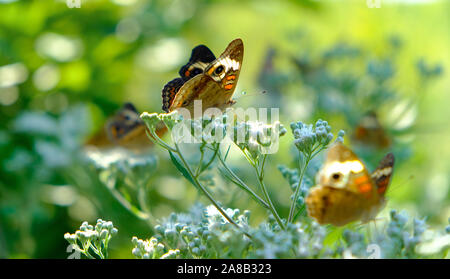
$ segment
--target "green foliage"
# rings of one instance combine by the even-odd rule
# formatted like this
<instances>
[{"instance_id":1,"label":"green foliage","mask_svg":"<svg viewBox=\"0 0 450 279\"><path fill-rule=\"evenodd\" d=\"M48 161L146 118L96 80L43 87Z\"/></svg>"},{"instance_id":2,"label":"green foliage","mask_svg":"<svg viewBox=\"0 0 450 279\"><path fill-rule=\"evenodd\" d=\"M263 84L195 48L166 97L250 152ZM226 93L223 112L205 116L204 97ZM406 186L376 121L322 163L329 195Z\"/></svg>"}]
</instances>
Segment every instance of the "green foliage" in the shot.
<instances>
[{"instance_id":1,"label":"green foliage","mask_svg":"<svg viewBox=\"0 0 450 279\"><path fill-rule=\"evenodd\" d=\"M347 229L343 232L341 240L332 245L326 244L327 229L314 222L289 224L285 230L281 230L272 215L257 227L251 227L249 222L251 213L247 209L242 215L238 209L225 209L226 213L240 226L245 228L250 234L250 238L228 222L214 206L205 207L200 204L195 204L188 213L173 213L154 227L156 234L147 240L132 238L133 249L132 254L136 257L142 259L166 259L179 258L188 259L211 258L263 258L267 259L288 258L425 258L445 255L450 248L450 243L441 243L434 255L423 255L417 247L431 241L423 238L423 234L427 228L425 221L414 218L411 220L406 213L397 213L395 210L391 211L391 218L384 230L376 232L372 239L365 237L360 229ZM81 233L71 235L67 234L67 239Z\"/></svg>"},{"instance_id":2,"label":"green foliage","mask_svg":"<svg viewBox=\"0 0 450 279\"><path fill-rule=\"evenodd\" d=\"M0 1L0 184L0 258L67 258L65 232L74 230L84 221L95 223L99 217L114 221L120 232L109 245L109 258L137 257L142 258L205 258L368 257L367 248L372 242L380 245L383 257L405 258L426 257L448 257L449 226L443 231L449 213L448 174L448 132L442 119L448 119L448 94L442 94L448 87L447 29L440 21L448 10L446 1L420 5L385 5L374 14L362 3L344 5L340 3L296 0L270 1L262 5L253 1L198 0L188 1L82 1L81 9L69 9L64 1ZM289 132L281 125L271 127L280 135L279 152L272 154L262 153L271 141L251 132L251 124L243 122L245 138L253 137L254 141L233 141L221 146L208 142L209 135L199 134L197 144L173 144L163 137L149 153L139 155L121 151L87 153L83 145L126 100L135 103L140 111L160 112L162 88L186 61L193 46L206 43L217 55L229 41L240 36L245 44L244 64L235 95L238 107L280 107L280 122L285 123L300 119ZM304 201L322 159L320 151L329 144L329 125L346 131L345 140L371 169L386 151L353 142L354 127L369 110L376 112L385 131L392 141L391 149L399 160L388 195L388 207L406 208L411 216L426 216L427 230L421 220L406 220L402 212L389 216L387 209L379 215L389 217L375 233L349 225L345 234L338 228L318 226L305 214ZM79 249L97 258L107 257L106 238L91 238L75 239ZM171 130L179 120L170 114L148 114L155 126L162 120ZM192 130L212 123L210 118L192 124ZM180 224L166 236L161 228L172 230L170 222ZM208 226L209 240L199 232ZM190 206L198 201L206 205ZM262 59L266 50L268 59Z\"/></svg>"}]
</instances>

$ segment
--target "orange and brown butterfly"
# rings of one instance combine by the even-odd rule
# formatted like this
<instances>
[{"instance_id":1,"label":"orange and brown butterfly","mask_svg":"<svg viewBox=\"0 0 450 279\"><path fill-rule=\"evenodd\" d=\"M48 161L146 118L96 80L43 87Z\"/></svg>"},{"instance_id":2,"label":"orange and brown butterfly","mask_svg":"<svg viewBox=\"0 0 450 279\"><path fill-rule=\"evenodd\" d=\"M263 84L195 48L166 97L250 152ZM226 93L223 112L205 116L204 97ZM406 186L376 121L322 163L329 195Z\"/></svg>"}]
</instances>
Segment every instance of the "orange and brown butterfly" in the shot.
<instances>
[{"instance_id":1,"label":"orange and brown butterfly","mask_svg":"<svg viewBox=\"0 0 450 279\"><path fill-rule=\"evenodd\" d=\"M167 112L171 112L180 108L185 108L189 111L191 115L194 115L194 101L199 99L202 103L202 113L207 109L213 107L223 110L235 103L232 98L239 76L243 59L244 47L241 39L235 39L230 43L222 54L216 59L214 55L206 46L202 45L196 47L192 50L192 54L188 64L182 67L179 73L181 77L174 79L165 85L162 91L163 104L162 109Z\"/></svg>"},{"instance_id":2,"label":"orange and brown butterfly","mask_svg":"<svg viewBox=\"0 0 450 279\"><path fill-rule=\"evenodd\" d=\"M388 136L385 130L382 126L379 121L376 112L370 111L363 116L358 124L355 129L353 136L354 141L358 143L379 148L380 149L388 148L391 144L391 140Z\"/></svg>"},{"instance_id":3,"label":"orange and brown butterfly","mask_svg":"<svg viewBox=\"0 0 450 279\"><path fill-rule=\"evenodd\" d=\"M351 150L340 143L336 143L329 149L325 163L317 175L316 180L317 185L311 189L306 199L306 203L308 215L313 218L320 224L331 224L337 226L341 226L351 222L360 220L364 223L374 220L379 211L384 207L386 202L385 195L388 186L393 172L394 160L394 155L390 152L383 158L374 172L370 174L362 162Z\"/></svg>"},{"instance_id":4,"label":"orange and brown butterfly","mask_svg":"<svg viewBox=\"0 0 450 279\"><path fill-rule=\"evenodd\" d=\"M140 118L140 114L132 103L125 103L117 113L107 121L102 130L91 138L86 144L87 145L103 148L107 148L116 146L120 146L129 149L139 151L144 150L153 145L152 141L147 136L145 123ZM158 136L162 136L166 131L165 126L161 125L161 128L157 129Z\"/></svg>"}]
</instances>

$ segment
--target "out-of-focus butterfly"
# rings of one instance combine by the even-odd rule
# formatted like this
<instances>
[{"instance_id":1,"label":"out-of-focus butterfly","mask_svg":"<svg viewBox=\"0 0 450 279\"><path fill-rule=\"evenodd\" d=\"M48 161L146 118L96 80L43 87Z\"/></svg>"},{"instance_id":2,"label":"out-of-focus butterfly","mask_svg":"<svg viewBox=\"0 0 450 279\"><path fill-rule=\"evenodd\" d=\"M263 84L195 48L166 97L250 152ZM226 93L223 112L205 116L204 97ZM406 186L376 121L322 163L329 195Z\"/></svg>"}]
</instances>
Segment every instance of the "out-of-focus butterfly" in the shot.
<instances>
[{"instance_id":1,"label":"out-of-focus butterfly","mask_svg":"<svg viewBox=\"0 0 450 279\"><path fill-rule=\"evenodd\" d=\"M243 58L244 48L243 43L241 39L235 39L230 43L222 54L216 59L213 53L205 45L200 45L194 48L189 62L180 69L179 73L181 77L176 78L165 85L162 91L163 111L170 112L180 108L185 108L189 110L191 117L194 115L194 101L198 100L202 101L202 114L207 108L215 107L222 110L234 104L232 98L239 76Z\"/></svg>"},{"instance_id":2,"label":"out-of-focus butterfly","mask_svg":"<svg viewBox=\"0 0 450 279\"><path fill-rule=\"evenodd\" d=\"M351 150L340 143L336 143L328 151L326 162L318 173L316 179L317 185L312 188L306 199L307 211L309 216L313 218L320 224L331 224L337 226L341 226L354 221L360 220L364 223L374 219L380 210L384 207L386 202L385 195L388 186L393 172L394 160L394 155L390 152L383 158L374 172L370 174L362 162Z\"/></svg>"},{"instance_id":3,"label":"out-of-focus butterfly","mask_svg":"<svg viewBox=\"0 0 450 279\"><path fill-rule=\"evenodd\" d=\"M132 103L125 103L117 113L106 122L103 129L89 140L86 145L90 145L102 148L106 147L107 148L116 146L120 146L129 149L138 151L143 150L154 145L148 137L146 133L146 125L140 118L140 114ZM162 136L166 131L165 125L164 127L162 123L161 127L156 132L158 136Z\"/></svg>"},{"instance_id":4,"label":"out-of-focus butterfly","mask_svg":"<svg viewBox=\"0 0 450 279\"><path fill-rule=\"evenodd\" d=\"M381 149L387 148L391 145L391 141L387 134L386 134L385 130L381 125L375 112L371 111L363 116L358 124L355 129L353 136L354 141L361 144L371 146Z\"/></svg>"}]
</instances>

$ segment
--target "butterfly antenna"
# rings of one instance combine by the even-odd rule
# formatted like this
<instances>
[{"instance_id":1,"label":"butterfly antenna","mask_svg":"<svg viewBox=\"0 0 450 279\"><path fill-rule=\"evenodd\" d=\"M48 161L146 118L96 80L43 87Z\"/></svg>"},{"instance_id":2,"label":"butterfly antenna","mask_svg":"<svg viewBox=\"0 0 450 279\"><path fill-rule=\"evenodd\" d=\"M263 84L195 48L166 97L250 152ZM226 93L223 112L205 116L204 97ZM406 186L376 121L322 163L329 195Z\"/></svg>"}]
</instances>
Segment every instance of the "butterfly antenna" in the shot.
<instances>
[{"instance_id":1,"label":"butterfly antenna","mask_svg":"<svg viewBox=\"0 0 450 279\"><path fill-rule=\"evenodd\" d=\"M235 99L239 99L245 97L254 96L258 96L267 94L267 92L268 91L264 90L258 93L251 94L247 94L245 91L241 92L239 96L232 98Z\"/></svg>"},{"instance_id":2,"label":"butterfly antenna","mask_svg":"<svg viewBox=\"0 0 450 279\"><path fill-rule=\"evenodd\" d=\"M390 193L392 193L392 192L397 190L402 186L404 185L411 180L413 180L415 178L414 175L411 175L409 176L405 179L399 183L394 185L390 186L387 191Z\"/></svg>"}]
</instances>

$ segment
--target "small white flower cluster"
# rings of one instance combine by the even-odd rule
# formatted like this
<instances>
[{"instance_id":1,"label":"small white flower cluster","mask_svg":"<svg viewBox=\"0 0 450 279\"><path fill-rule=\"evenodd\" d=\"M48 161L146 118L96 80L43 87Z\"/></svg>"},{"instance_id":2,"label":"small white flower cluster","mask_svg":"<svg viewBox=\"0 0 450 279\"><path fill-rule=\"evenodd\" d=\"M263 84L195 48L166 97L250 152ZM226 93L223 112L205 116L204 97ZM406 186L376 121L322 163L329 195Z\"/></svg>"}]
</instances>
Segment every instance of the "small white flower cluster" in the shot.
<instances>
[{"instance_id":1,"label":"small white flower cluster","mask_svg":"<svg viewBox=\"0 0 450 279\"><path fill-rule=\"evenodd\" d=\"M160 113L162 114L143 112L140 116L141 118L146 124L149 129L155 131L158 127L162 121L170 130L176 125L183 120L183 116L176 111L172 111L174 112L166 113Z\"/></svg>"},{"instance_id":2,"label":"small white flower cluster","mask_svg":"<svg viewBox=\"0 0 450 279\"><path fill-rule=\"evenodd\" d=\"M172 136L175 142L180 143L220 143L228 137L243 150L247 150L254 155L258 153L266 154L275 153L278 149L278 143L279 137L285 135L287 131L279 121L269 124L259 121L236 122L234 117L229 116L225 114L216 117L206 116L196 119L185 119L175 111L167 114L143 113L141 116L150 130L155 132L159 122L163 121L172 132Z\"/></svg>"},{"instance_id":3,"label":"small white flower cluster","mask_svg":"<svg viewBox=\"0 0 450 279\"><path fill-rule=\"evenodd\" d=\"M222 142L227 134L227 130L229 126L228 120L228 116L226 114L221 117L213 118L206 116L202 118L193 120L187 120L187 126L190 126L190 134L193 138L194 142L203 143L218 143Z\"/></svg>"},{"instance_id":4,"label":"small white flower cluster","mask_svg":"<svg viewBox=\"0 0 450 279\"><path fill-rule=\"evenodd\" d=\"M138 257L145 255L145 246L149 251L161 250L153 257L157 258L161 253L166 252L161 245L157 248L160 242L175 250L165 253L179 253L176 257L187 258L196 258L225 257L229 251L229 247L245 249L249 242L241 230L239 230L223 218L219 211L213 206L205 207L199 203L193 206L188 214L177 214L173 213L168 217L163 219L161 223L155 226L156 235L149 241L153 242L148 244L134 241L137 249L133 250L133 254ZM227 213L237 224L243 228L248 228L249 211L245 211L242 215L238 209L223 208ZM153 254L149 253L148 257L152 258ZM239 250L236 256L243 251Z\"/></svg>"},{"instance_id":5,"label":"small white flower cluster","mask_svg":"<svg viewBox=\"0 0 450 279\"><path fill-rule=\"evenodd\" d=\"M327 236L327 228L314 222L291 223L286 225L286 230L281 229L273 216L269 216L268 221L262 223L257 227L249 226L250 211L246 210L242 215L238 209L223 208L232 218L252 236L251 240L224 219L215 207L197 204L187 213L179 214L173 213L162 221L160 225L155 226L156 234L148 240L143 240L133 237L134 248L132 253L138 258L148 258L152 259L163 258L264 258L364 258L370 257L370 245L379 245L382 258L415 258L419 257L416 247L423 242L422 236L427 226L424 220L416 219L411 219L404 213L391 212L391 219L387 225L387 229L377 234L376 238L371 240L358 230L345 230L337 244L330 247L325 244Z\"/></svg>"},{"instance_id":6,"label":"small white flower cluster","mask_svg":"<svg viewBox=\"0 0 450 279\"><path fill-rule=\"evenodd\" d=\"M118 229L114 227L113 223L110 221L103 221L102 219L98 219L95 226L89 225L86 221L82 223L79 230L77 230L74 234L66 233L63 237L73 246L71 247L75 249L82 253L89 258L93 258L91 252L95 253L98 257L102 258L106 258L107 254L107 250L109 242L112 236L118 234Z\"/></svg>"},{"instance_id":7,"label":"small white flower cluster","mask_svg":"<svg viewBox=\"0 0 450 279\"><path fill-rule=\"evenodd\" d=\"M173 259L177 257L180 253L180 249L171 249L166 252L165 246L161 243L154 237L150 238L149 240L145 240L139 239L135 235L132 239L132 242L135 247L133 248L132 253L134 256L140 259Z\"/></svg>"},{"instance_id":8,"label":"small white flower cluster","mask_svg":"<svg viewBox=\"0 0 450 279\"><path fill-rule=\"evenodd\" d=\"M387 226L385 233L378 234L374 240L375 244L379 246L381 254L379 256L382 258L416 258L420 257L420 253L416 249L418 245L422 243L422 237L427 228L425 220L414 218L411 222L407 212L401 212L399 213L395 210L391 210L390 215L390 220ZM344 255L347 254L354 258L368 258L368 247L369 243L362 233L353 231L346 230L343 234L344 242L345 240L344 247L339 248Z\"/></svg>"},{"instance_id":9,"label":"small white flower cluster","mask_svg":"<svg viewBox=\"0 0 450 279\"><path fill-rule=\"evenodd\" d=\"M322 147L326 147L330 143L333 138L333 134L331 132L331 126L325 121L319 119L314 126L311 124L305 124L301 122L292 122L290 126L294 137L294 143L298 150L304 154L312 154L316 150ZM344 131L339 131L337 141L343 141Z\"/></svg>"},{"instance_id":10,"label":"small white flower cluster","mask_svg":"<svg viewBox=\"0 0 450 279\"><path fill-rule=\"evenodd\" d=\"M249 121L245 122L237 123L233 128L232 141L242 150L247 150L255 159L258 154L271 154L276 152L278 148L279 137L285 135L287 131L279 121L276 121L272 124L267 124L257 121Z\"/></svg>"},{"instance_id":11,"label":"small white flower cluster","mask_svg":"<svg viewBox=\"0 0 450 279\"><path fill-rule=\"evenodd\" d=\"M260 225L258 230L254 230L252 234L254 246L251 257L254 258L265 258L269 259L276 258L290 258L294 257L299 258L323 258L330 257L333 252L323 244L326 234L326 229L314 222L308 225L300 223L291 223L287 225L286 230L281 230L275 222L274 218L269 218L268 222Z\"/></svg>"},{"instance_id":12,"label":"small white flower cluster","mask_svg":"<svg viewBox=\"0 0 450 279\"><path fill-rule=\"evenodd\" d=\"M217 227L221 227L225 225L230 225L230 224L217 209L217 208L212 205L210 205L205 208L204 213L204 218L205 224L208 224L208 228L211 230ZM234 220L246 230L248 226L248 220L250 215L250 211L246 210L241 214L239 209L226 208L224 209L228 216Z\"/></svg>"}]
</instances>

